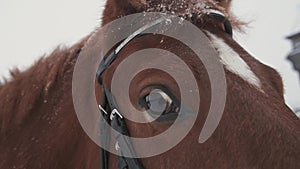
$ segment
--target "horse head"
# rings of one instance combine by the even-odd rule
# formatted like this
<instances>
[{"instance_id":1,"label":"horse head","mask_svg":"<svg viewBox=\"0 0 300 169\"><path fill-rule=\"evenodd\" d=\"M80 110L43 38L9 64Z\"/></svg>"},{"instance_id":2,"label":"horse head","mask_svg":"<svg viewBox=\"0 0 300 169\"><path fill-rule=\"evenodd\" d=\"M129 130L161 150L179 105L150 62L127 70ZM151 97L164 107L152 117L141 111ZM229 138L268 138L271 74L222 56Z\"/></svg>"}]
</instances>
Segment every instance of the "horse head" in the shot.
<instances>
[{"instance_id":1,"label":"horse head","mask_svg":"<svg viewBox=\"0 0 300 169\"><path fill-rule=\"evenodd\" d=\"M58 48L50 55L41 59L26 71L14 73L13 78L0 86L0 168L100 168L112 169L123 168L143 168L147 169L168 168L176 169L193 168L285 168L300 169L300 121L284 102L282 79L276 70L258 61L233 39L231 31L240 29L244 23L235 18L230 11L231 0L107 0L102 18L102 27L69 48ZM126 36L105 51L96 47L107 45L122 33L123 27L109 27L111 23L123 18L132 23L123 22L129 27ZM75 103L79 102L84 105L94 100L98 102L91 106L97 109L94 114L81 107L84 113L79 115ZM173 134L164 135L158 139L151 140L142 146L135 140L152 138L163 134L169 130L173 131ZM160 33L148 33L154 30L162 30L166 28L180 30L171 36ZM91 84L93 88L82 88L82 94L75 95L77 91L76 84ZM115 152L109 153L99 147L105 141ZM123 156L124 149L135 151L136 156L131 157ZM86 64L94 72L87 74L80 63L81 59ZM154 13L165 17L147 20L139 16L153 16ZM181 25L193 25L188 29L180 29ZM149 152L153 155L139 156L139 153ZM112 133L109 123L119 132ZM88 130L81 122L87 119ZM166 148L164 152L154 153L161 148ZM138 16L135 20L129 19L131 15ZM134 25L141 23L137 29L129 26ZM179 23L178 27L173 27L174 22ZM184 134L178 141L177 136ZM85 95L90 91L94 95ZM123 139L127 145L117 139ZM102 34L105 29L108 34ZM81 78L76 78L78 72ZM85 80L91 74L91 79ZM197 34L189 30L196 30Z\"/></svg>"}]
</instances>

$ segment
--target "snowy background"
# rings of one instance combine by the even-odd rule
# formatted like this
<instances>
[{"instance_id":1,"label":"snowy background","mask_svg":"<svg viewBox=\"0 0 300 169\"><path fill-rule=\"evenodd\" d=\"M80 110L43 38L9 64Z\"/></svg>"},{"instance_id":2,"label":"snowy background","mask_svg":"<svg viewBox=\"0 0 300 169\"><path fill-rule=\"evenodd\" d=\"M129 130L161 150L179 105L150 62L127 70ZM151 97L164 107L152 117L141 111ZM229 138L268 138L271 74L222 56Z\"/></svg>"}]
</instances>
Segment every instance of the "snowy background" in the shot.
<instances>
[{"instance_id":1,"label":"snowy background","mask_svg":"<svg viewBox=\"0 0 300 169\"><path fill-rule=\"evenodd\" d=\"M0 0L0 47L1 51L0 60L0 76L8 77L8 70L16 67L24 69L30 66L36 60L42 56L50 52L59 45L70 45L79 40L99 26L101 13L105 0L91 0L87 1L61 0ZM300 107L300 98L299 100L300 88L298 74L294 71L290 62L285 59L291 50L291 43L285 38L300 29L300 0L288 0L282 1L266 0L262 1L258 0L233 0L233 11L236 16L245 21L251 21L249 26L246 30L246 34L240 34L236 33L234 37L238 42L259 60L277 69L282 76L285 84L286 98L288 105L292 108Z\"/></svg>"}]
</instances>

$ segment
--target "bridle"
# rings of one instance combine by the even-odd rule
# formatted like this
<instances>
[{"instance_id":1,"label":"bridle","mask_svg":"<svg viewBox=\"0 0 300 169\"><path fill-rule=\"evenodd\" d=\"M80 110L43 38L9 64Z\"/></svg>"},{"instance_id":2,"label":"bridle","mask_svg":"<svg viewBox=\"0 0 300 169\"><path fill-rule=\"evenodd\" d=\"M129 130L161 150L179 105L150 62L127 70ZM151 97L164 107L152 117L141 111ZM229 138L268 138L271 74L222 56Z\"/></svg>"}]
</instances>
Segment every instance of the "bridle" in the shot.
<instances>
[{"instance_id":1,"label":"bridle","mask_svg":"<svg viewBox=\"0 0 300 169\"><path fill-rule=\"evenodd\" d=\"M103 118L100 119L100 124L99 124L101 136L107 136L104 138L100 138L100 142L104 145L110 144L110 138L109 136L110 130L105 123L108 123L114 129L118 132L114 136L116 140L115 148L117 152L118 165L120 169L144 169L142 164L137 158L132 158L124 157L124 151L129 152L132 157L135 157L135 152L131 142L127 137L123 137L130 135L126 125L125 120L122 114L119 110L113 95L108 89L103 81L102 76L103 72L108 68L117 57L120 51L132 40L137 37L145 35L144 31L152 27L157 24L161 23L166 18L163 18L150 24L144 26L139 29L127 38L120 43L112 52L108 54L106 58L102 60L99 66L97 71L96 76L98 82L102 87L102 103L99 105ZM218 11L214 10L209 10L206 14L207 17L214 19L220 22L224 25L225 32L232 36L232 29L231 24L227 18L223 14ZM102 148L101 149L101 169L109 169L109 152Z\"/></svg>"}]
</instances>

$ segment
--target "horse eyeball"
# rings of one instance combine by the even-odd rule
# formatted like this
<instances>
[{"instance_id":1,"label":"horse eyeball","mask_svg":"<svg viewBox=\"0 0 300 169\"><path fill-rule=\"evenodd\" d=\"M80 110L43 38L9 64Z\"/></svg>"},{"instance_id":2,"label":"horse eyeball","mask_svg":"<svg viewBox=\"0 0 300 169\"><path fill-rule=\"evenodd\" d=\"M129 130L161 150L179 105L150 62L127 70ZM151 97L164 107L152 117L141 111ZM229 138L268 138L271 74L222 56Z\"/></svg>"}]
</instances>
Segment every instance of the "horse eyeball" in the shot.
<instances>
[{"instance_id":1,"label":"horse eyeball","mask_svg":"<svg viewBox=\"0 0 300 169\"><path fill-rule=\"evenodd\" d=\"M172 103L172 99L164 92L162 90L156 89L157 90L153 90L145 99L148 109L152 111L152 113L157 114L159 114L158 115L166 112Z\"/></svg>"}]
</instances>

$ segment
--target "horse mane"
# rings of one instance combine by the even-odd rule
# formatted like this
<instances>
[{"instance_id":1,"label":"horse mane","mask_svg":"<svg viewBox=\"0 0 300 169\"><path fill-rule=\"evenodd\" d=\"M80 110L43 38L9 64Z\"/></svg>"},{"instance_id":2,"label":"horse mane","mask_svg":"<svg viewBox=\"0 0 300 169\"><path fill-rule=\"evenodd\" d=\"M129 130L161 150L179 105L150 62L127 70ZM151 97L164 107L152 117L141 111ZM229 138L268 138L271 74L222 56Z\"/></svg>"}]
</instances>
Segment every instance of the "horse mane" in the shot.
<instances>
[{"instance_id":1,"label":"horse mane","mask_svg":"<svg viewBox=\"0 0 300 169\"><path fill-rule=\"evenodd\" d=\"M22 72L16 69L10 71L11 75L11 80L5 80L3 84L0 87L0 96L1 100L0 109L0 134L5 133L5 130L11 129L14 125L15 126L21 125L24 120L29 117L34 108L38 102L47 102L47 97L57 80L65 76L66 72L72 71L77 57L81 50L87 38L85 38L71 47L60 46L55 49L49 56L44 56L34 63L31 67L26 70Z\"/></svg>"}]
</instances>

